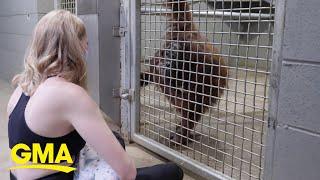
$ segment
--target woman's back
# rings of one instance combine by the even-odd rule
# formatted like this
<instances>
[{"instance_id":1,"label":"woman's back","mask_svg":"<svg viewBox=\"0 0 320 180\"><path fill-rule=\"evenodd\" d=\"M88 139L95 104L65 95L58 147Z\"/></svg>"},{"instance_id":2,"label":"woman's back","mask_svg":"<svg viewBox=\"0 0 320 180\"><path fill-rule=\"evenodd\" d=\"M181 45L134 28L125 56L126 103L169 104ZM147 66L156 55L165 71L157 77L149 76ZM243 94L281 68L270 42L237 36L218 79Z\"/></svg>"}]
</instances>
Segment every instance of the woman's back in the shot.
<instances>
[{"instance_id":1,"label":"woman's back","mask_svg":"<svg viewBox=\"0 0 320 180\"><path fill-rule=\"evenodd\" d=\"M10 99L8 104L9 124L8 122L9 144L10 148L19 143L23 143L31 147L33 143L40 143L42 148L48 143L54 143L54 151L56 155L61 144L65 142L75 162L77 155L84 146L85 142L69 122L63 116L63 106L60 104L65 101L64 105L68 105L66 96L68 92L72 91L74 84L67 82L62 78L54 77L55 78L50 78L40 85L34 94L30 97L25 94L20 87L17 87ZM51 172L47 170L33 170L15 170L14 173L17 177L30 177L35 178L50 174ZM20 153L17 155L21 156Z\"/></svg>"},{"instance_id":2,"label":"woman's back","mask_svg":"<svg viewBox=\"0 0 320 180\"><path fill-rule=\"evenodd\" d=\"M26 123L31 130L37 134L47 137L57 137L65 135L70 132L74 129L70 123L61 116L63 110L61 106L60 101L64 100L67 92L71 90L72 84L58 77L54 77L48 79L38 87L35 93L30 97L25 94L20 87L17 87L9 101L8 112L10 114L12 113L17 104L19 99L22 95L28 97L28 101L26 105L24 114Z\"/></svg>"}]
</instances>

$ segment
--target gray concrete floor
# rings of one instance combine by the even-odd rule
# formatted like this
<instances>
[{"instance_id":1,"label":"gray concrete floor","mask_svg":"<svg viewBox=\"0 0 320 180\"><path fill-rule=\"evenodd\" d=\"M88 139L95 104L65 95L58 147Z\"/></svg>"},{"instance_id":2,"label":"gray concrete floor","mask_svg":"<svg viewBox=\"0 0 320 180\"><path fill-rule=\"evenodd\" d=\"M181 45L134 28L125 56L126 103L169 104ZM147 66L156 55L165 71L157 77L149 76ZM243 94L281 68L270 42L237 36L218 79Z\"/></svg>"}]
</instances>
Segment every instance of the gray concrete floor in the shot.
<instances>
[{"instance_id":1,"label":"gray concrete floor","mask_svg":"<svg viewBox=\"0 0 320 180\"><path fill-rule=\"evenodd\" d=\"M10 154L8 148L7 126L6 109L7 103L13 90L13 89L7 81L0 79L0 120L1 118L0 125L0 150L1 148L0 157L0 179L9 179L9 172L7 169L9 166ZM166 160L149 151L138 145L133 143L127 146L127 151L130 156L135 162L137 167L142 167L149 166L161 163L166 161ZM191 180L198 179L200 178L195 178L196 176L189 172L185 170L185 176L184 180Z\"/></svg>"}]
</instances>

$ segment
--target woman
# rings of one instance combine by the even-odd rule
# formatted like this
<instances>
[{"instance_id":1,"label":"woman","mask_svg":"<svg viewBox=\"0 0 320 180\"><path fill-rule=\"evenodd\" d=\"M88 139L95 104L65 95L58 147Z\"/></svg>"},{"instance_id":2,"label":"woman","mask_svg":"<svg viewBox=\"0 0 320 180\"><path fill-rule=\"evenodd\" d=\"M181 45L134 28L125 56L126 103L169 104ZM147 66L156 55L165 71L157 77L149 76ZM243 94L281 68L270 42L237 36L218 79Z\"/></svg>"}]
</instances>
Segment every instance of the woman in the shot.
<instances>
[{"instance_id":1,"label":"woman","mask_svg":"<svg viewBox=\"0 0 320 180\"><path fill-rule=\"evenodd\" d=\"M127 154L103 119L98 106L87 93L86 88L86 70L85 59L87 52L88 45L86 31L83 23L79 18L67 11L61 10L57 10L49 13L42 18L36 26L24 62L24 71L13 78L13 84L17 86L8 103L7 111L9 116L8 131L10 148L19 143L23 143L31 147L33 143L39 143L44 147L46 143L54 143L56 157L58 149L62 143L66 143L74 162L78 162L79 152L86 143L96 151L100 156L104 160L108 163L117 174L117 178L126 180L133 179L157 179L157 177L172 179L182 179L183 173L179 167L173 164L168 164L136 170L134 163ZM73 179L73 172L69 173L58 172L50 170L40 169L17 169L9 171L11 179L57 179L61 180L66 179ZM163 170L170 172L170 177L161 176ZM69 164L65 162L60 163L69 166L73 166L77 163Z\"/></svg>"}]
</instances>

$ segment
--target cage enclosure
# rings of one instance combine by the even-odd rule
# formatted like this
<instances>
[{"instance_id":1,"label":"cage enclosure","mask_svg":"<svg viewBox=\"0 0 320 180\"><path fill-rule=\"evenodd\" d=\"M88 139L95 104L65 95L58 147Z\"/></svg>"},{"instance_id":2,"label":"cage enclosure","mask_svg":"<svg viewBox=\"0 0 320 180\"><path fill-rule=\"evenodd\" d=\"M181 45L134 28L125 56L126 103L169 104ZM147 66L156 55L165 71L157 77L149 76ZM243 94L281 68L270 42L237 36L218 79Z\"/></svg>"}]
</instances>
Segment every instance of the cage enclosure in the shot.
<instances>
[{"instance_id":1,"label":"cage enclosure","mask_svg":"<svg viewBox=\"0 0 320 180\"><path fill-rule=\"evenodd\" d=\"M141 43L141 82L143 86L140 90L140 116L138 133L168 147L179 154L186 156L202 164L213 168L227 176L237 179L261 179L263 170L264 153L267 117L268 113L268 93L272 46L274 15L274 2L258 0L178 0L174 1L160 0L141 0L140 4L141 10ZM204 59L216 58L220 59L219 63L214 63ZM212 71L222 71L223 68L227 70L227 76ZM210 81L227 81L225 86ZM204 46L215 47L214 51L205 50ZM175 140L175 136L180 136L180 141ZM213 91L220 91L217 93L209 93ZM189 14L193 18L188 18ZM190 38L185 36L195 36Z\"/></svg>"}]
</instances>

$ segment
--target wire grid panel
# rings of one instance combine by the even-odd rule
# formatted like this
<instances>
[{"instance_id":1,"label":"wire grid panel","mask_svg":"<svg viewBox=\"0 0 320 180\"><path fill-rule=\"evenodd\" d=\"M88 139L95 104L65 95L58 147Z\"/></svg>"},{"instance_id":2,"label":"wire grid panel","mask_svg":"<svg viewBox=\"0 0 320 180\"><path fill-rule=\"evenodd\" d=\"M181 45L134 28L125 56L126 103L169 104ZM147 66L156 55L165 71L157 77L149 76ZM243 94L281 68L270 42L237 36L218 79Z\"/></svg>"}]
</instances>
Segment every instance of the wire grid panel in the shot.
<instances>
[{"instance_id":1,"label":"wire grid panel","mask_svg":"<svg viewBox=\"0 0 320 180\"><path fill-rule=\"evenodd\" d=\"M75 14L77 14L77 0L60 0L59 5L59 9L64 9L69 11Z\"/></svg>"},{"instance_id":2,"label":"wire grid panel","mask_svg":"<svg viewBox=\"0 0 320 180\"><path fill-rule=\"evenodd\" d=\"M187 156L219 171L226 175L236 179L261 179L263 175L264 153L268 108L268 94L274 18L274 0L178 0L141 0L141 39L140 110L139 133L164 145L183 155Z\"/></svg>"}]
</instances>

